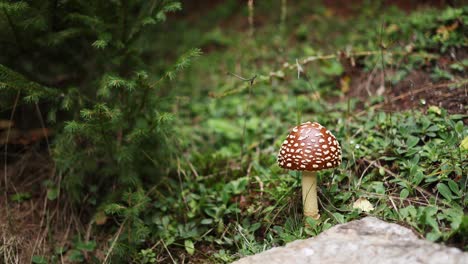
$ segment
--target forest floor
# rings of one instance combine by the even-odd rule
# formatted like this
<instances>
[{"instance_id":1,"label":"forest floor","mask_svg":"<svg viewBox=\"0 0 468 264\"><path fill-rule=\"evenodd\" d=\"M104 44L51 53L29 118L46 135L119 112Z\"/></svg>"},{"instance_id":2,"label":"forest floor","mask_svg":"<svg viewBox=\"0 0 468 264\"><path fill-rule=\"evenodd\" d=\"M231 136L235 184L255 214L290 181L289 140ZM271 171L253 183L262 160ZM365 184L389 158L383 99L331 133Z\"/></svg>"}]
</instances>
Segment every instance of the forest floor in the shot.
<instances>
[{"instance_id":1,"label":"forest floor","mask_svg":"<svg viewBox=\"0 0 468 264\"><path fill-rule=\"evenodd\" d=\"M174 184L160 190L168 197L154 196L156 215L167 217L169 223L157 222L158 238L144 245L156 252L158 263L171 261L195 263L225 262L297 239L315 235L335 224L350 221L369 214L410 227L422 237L466 250L468 223L466 208L467 159L459 147L467 132L468 81L466 71L468 60L466 50L458 47L459 28L466 27L466 21L443 5L425 12L427 7L399 5L406 11L388 8L388 13L370 3L362 13L337 1L325 1L325 5L317 7L290 7L286 17L280 19L281 7L277 6L277 16L270 15L268 5L260 4L253 12L233 1L226 1L195 12L197 4L187 4L192 12L174 17L169 23L175 33L168 33L166 41L200 46L204 54L198 62L172 84L176 90L174 113L180 117L178 134L189 139L177 164L169 173ZM4 259L24 261L33 258L38 264L50 253L66 263L72 258L87 262L103 260L110 243L118 231L92 218L86 208L74 208L70 203L57 203L57 190L48 187L47 180L58 176L48 151L49 143L35 131L26 129L10 134L3 149L8 158L0 176L14 188L14 195L0 197L0 229L2 233ZM321 207L325 212L313 229L304 229L301 214L298 175L281 171L274 165L278 144L295 122L301 119L323 121L343 142L343 167L334 172L327 172L319 176L324 183L320 193ZM352 201L365 196L376 209L369 213L351 208ZM247 78L258 75L252 85L225 73L232 72ZM446 39L433 38L429 44L421 39L429 33ZM0 126L0 141L5 138L8 125ZM171 57L177 50L166 50L160 49ZM296 58L302 64L302 71L295 66ZM169 208L176 203L181 203L183 208ZM136 257L134 263L146 263ZM414 30L422 32L417 36L412 35ZM445 11L443 20L437 15ZM249 24L249 16L253 16L253 24ZM371 16L375 18L364 26Z\"/></svg>"}]
</instances>

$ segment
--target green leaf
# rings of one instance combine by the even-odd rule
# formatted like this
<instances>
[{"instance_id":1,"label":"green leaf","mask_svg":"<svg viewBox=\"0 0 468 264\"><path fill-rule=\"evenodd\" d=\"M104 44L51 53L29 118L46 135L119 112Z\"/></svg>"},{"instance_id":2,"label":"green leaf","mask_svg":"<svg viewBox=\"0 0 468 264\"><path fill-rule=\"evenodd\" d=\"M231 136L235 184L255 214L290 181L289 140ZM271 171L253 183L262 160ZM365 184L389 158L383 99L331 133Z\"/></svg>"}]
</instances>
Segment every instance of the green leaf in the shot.
<instances>
[{"instance_id":1,"label":"green leaf","mask_svg":"<svg viewBox=\"0 0 468 264\"><path fill-rule=\"evenodd\" d=\"M451 191L457 195L458 196L460 196L461 195L460 190L458 184L454 181L450 179L448 179L448 185Z\"/></svg>"},{"instance_id":2,"label":"green leaf","mask_svg":"<svg viewBox=\"0 0 468 264\"><path fill-rule=\"evenodd\" d=\"M455 130L457 133L461 135L463 132L464 125L462 121L458 121L455 126Z\"/></svg>"},{"instance_id":3,"label":"green leaf","mask_svg":"<svg viewBox=\"0 0 468 264\"><path fill-rule=\"evenodd\" d=\"M336 76L341 75L344 71L344 69L340 62L336 60L333 60L326 62L321 66L321 70L324 74L332 76Z\"/></svg>"},{"instance_id":4,"label":"green leaf","mask_svg":"<svg viewBox=\"0 0 468 264\"><path fill-rule=\"evenodd\" d=\"M407 189L403 189L400 193L400 198L402 199L406 199L409 195L409 191Z\"/></svg>"},{"instance_id":5,"label":"green leaf","mask_svg":"<svg viewBox=\"0 0 468 264\"><path fill-rule=\"evenodd\" d=\"M333 214L333 215L337 221L337 222L341 224L341 223L345 223L345 219L343 215L337 212L336 212L334 213Z\"/></svg>"},{"instance_id":6,"label":"green leaf","mask_svg":"<svg viewBox=\"0 0 468 264\"><path fill-rule=\"evenodd\" d=\"M463 218L464 214L462 209L461 209L450 208L443 211L447 216L447 218L450 222L450 225L453 230L457 230L460 226L462 223Z\"/></svg>"},{"instance_id":7,"label":"green leaf","mask_svg":"<svg viewBox=\"0 0 468 264\"><path fill-rule=\"evenodd\" d=\"M442 115L440 114L442 113L440 108L437 106L432 105L432 107L431 105L428 109L428 113L434 113L438 115Z\"/></svg>"},{"instance_id":8,"label":"green leaf","mask_svg":"<svg viewBox=\"0 0 468 264\"><path fill-rule=\"evenodd\" d=\"M306 221L309 227L313 227L317 225L318 221L319 220L316 220L311 217L306 217L305 221Z\"/></svg>"},{"instance_id":9,"label":"green leaf","mask_svg":"<svg viewBox=\"0 0 468 264\"><path fill-rule=\"evenodd\" d=\"M379 167L379 173L382 177L383 176L385 175L385 171L384 167Z\"/></svg>"},{"instance_id":10,"label":"green leaf","mask_svg":"<svg viewBox=\"0 0 468 264\"><path fill-rule=\"evenodd\" d=\"M468 136L467 136L461 141L460 148L460 149L464 150L468 150Z\"/></svg>"},{"instance_id":11,"label":"green leaf","mask_svg":"<svg viewBox=\"0 0 468 264\"><path fill-rule=\"evenodd\" d=\"M84 261L84 257L81 251L74 249L73 249L68 252L68 259L73 262L82 262Z\"/></svg>"},{"instance_id":12,"label":"green leaf","mask_svg":"<svg viewBox=\"0 0 468 264\"><path fill-rule=\"evenodd\" d=\"M411 148L417 145L419 141L419 139L420 138L416 137L410 135L407 140L406 143L407 148Z\"/></svg>"},{"instance_id":13,"label":"green leaf","mask_svg":"<svg viewBox=\"0 0 468 264\"><path fill-rule=\"evenodd\" d=\"M441 233L436 231L432 231L432 232L426 234L426 239L433 242L437 241L441 236Z\"/></svg>"},{"instance_id":14,"label":"green leaf","mask_svg":"<svg viewBox=\"0 0 468 264\"><path fill-rule=\"evenodd\" d=\"M193 255L195 251L194 243L190 240L185 240L184 245L186 250L189 255Z\"/></svg>"},{"instance_id":15,"label":"green leaf","mask_svg":"<svg viewBox=\"0 0 468 264\"><path fill-rule=\"evenodd\" d=\"M428 132L433 132L438 131L441 129L436 125L432 125L425 130Z\"/></svg>"},{"instance_id":16,"label":"green leaf","mask_svg":"<svg viewBox=\"0 0 468 264\"><path fill-rule=\"evenodd\" d=\"M86 251L93 251L96 247L96 242L93 240L86 243L84 242L77 243L76 248L76 249Z\"/></svg>"},{"instance_id":17,"label":"green leaf","mask_svg":"<svg viewBox=\"0 0 468 264\"><path fill-rule=\"evenodd\" d=\"M418 186L422 181L424 179L424 175L421 171L417 171L414 176L412 181L414 184L414 185Z\"/></svg>"},{"instance_id":18,"label":"green leaf","mask_svg":"<svg viewBox=\"0 0 468 264\"><path fill-rule=\"evenodd\" d=\"M32 257L32 263L39 264L47 264L48 262L47 260L44 256L40 256L36 255Z\"/></svg>"},{"instance_id":19,"label":"green leaf","mask_svg":"<svg viewBox=\"0 0 468 264\"><path fill-rule=\"evenodd\" d=\"M47 198L52 201L53 200L57 199L57 198L59 194L59 189L56 187L51 187L47 189Z\"/></svg>"},{"instance_id":20,"label":"green leaf","mask_svg":"<svg viewBox=\"0 0 468 264\"><path fill-rule=\"evenodd\" d=\"M260 228L261 227L261 223L259 222L257 222L253 224L249 227L249 231L251 232L254 232Z\"/></svg>"},{"instance_id":21,"label":"green leaf","mask_svg":"<svg viewBox=\"0 0 468 264\"><path fill-rule=\"evenodd\" d=\"M213 219L209 218L208 218L201 220L201 221L200 223L204 225L211 225L213 223Z\"/></svg>"},{"instance_id":22,"label":"green leaf","mask_svg":"<svg viewBox=\"0 0 468 264\"><path fill-rule=\"evenodd\" d=\"M439 232L440 232L439 229L438 224L436 220L436 215L438 211L438 208L431 206L424 208L424 212L425 216L424 220L426 224L430 226L435 230Z\"/></svg>"},{"instance_id":23,"label":"green leaf","mask_svg":"<svg viewBox=\"0 0 468 264\"><path fill-rule=\"evenodd\" d=\"M29 200L31 197L31 193L27 192L19 192L10 196L10 199L15 202L21 202L27 200Z\"/></svg>"},{"instance_id":24,"label":"green leaf","mask_svg":"<svg viewBox=\"0 0 468 264\"><path fill-rule=\"evenodd\" d=\"M449 188L443 183L438 183L437 186L437 188L440 194L445 198L450 201L451 201L453 197L451 192Z\"/></svg>"}]
</instances>

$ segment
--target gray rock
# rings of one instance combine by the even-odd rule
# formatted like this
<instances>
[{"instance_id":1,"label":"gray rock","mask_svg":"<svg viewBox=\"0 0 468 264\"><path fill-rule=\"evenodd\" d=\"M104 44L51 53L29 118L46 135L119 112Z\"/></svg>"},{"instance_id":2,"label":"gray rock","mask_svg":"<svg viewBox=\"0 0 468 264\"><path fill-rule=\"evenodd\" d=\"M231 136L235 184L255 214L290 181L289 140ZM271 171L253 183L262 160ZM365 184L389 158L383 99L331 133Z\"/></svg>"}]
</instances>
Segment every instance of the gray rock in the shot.
<instances>
[{"instance_id":1,"label":"gray rock","mask_svg":"<svg viewBox=\"0 0 468 264\"><path fill-rule=\"evenodd\" d=\"M255 263L270 264L293 264L344 263L348 264L361 263L417 263L468 264L468 254L458 249L448 247L418 238L411 230L396 224L391 224L373 217L367 217L363 219L335 226L315 237L292 242L283 247L274 248L256 255L245 257L233 263L238 264L251 264Z\"/></svg>"}]
</instances>

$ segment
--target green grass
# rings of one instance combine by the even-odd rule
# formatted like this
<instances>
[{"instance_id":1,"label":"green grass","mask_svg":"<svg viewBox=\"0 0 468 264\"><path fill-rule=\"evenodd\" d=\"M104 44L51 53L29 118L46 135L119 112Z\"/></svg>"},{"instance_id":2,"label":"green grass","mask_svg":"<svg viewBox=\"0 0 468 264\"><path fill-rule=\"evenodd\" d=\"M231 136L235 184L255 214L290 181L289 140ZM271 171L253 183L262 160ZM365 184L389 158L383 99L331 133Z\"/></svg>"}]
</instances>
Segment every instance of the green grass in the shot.
<instances>
[{"instance_id":1,"label":"green grass","mask_svg":"<svg viewBox=\"0 0 468 264\"><path fill-rule=\"evenodd\" d=\"M99 225L88 243L78 235L70 244L67 257L77 262L84 261L84 254L98 258L99 238L105 237L104 247L117 257L133 251L131 257L135 263L182 262L190 258L202 262L227 262L299 239L314 236L335 225L372 215L391 222L403 223L429 240L458 246L467 251L468 217L467 213L468 149L460 144L468 137L467 115L453 114L437 106L414 105L413 110L383 112L382 103L392 99L379 96L364 99L347 95L344 80L358 77L352 70L365 74L385 73L386 89L392 89L414 70L424 71L434 82L450 82L454 89L466 89L466 56L443 66L438 59L449 57L451 52L466 48L466 37L463 33L468 20L468 9L420 10L409 15L395 8L386 8L369 0L355 14L345 18L333 14L331 9L307 2L287 6L287 17L282 16L281 1L256 1L254 18L257 23L253 36L249 36L248 9L244 6L239 9L233 0L206 10L198 17L169 17L164 39L151 42L157 52L148 56L155 70L194 46L201 48L203 54L188 68L160 86L166 86L168 97L158 103L171 106L172 144L179 154L172 159L157 185L129 191L117 202L98 209L93 221ZM319 193L321 216L320 220L303 219L300 192L300 173L284 171L276 165L276 155L282 142L292 127L304 121L316 121L329 128L341 143L343 151L343 163L337 169L319 172ZM375 209L368 212L353 208L353 202L365 197ZM228 73L234 73L247 79L257 76L252 84ZM28 193L22 193L13 198L19 202L28 198ZM58 260L65 249L57 249L52 258ZM46 258L35 256L36 263L46 263ZM298 76L296 59L304 71ZM351 58L355 63L353 70L348 68ZM415 90L426 84L416 83Z\"/></svg>"},{"instance_id":2,"label":"green grass","mask_svg":"<svg viewBox=\"0 0 468 264\"><path fill-rule=\"evenodd\" d=\"M262 19L262 26L257 28L253 37L248 37L247 30L236 28L248 15L246 9L243 17L219 17L219 23L227 23L231 26L216 27L200 21L200 27L179 23L172 25L183 31L186 38L168 35L188 45L196 43L204 50L203 56L174 83L177 105L176 133L182 154L178 157L173 177L164 182L162 191L152 194L150 230L157 230L157 237L163 240L168 249L158 245L159 253L175 256L181 251L218 262L229 261L298 239L313 236L335 225L370 215L392 222L403 223L431 241L446 242L459 246L466 242L468 219L465 208L468 204L467 187L467 151L459 145L468 134L465 115L451 115L434 105L426 112L421 108L409 111L384 113L376 104L384 99L376 97L362 103L359 98L336 99L343 95L337 80L348 73L337 58L320 59L303 66L307 76L298 79L296 69L282 67L284 62L292 63L308 56L325 56L351 47L351 52L377 52L371 55L356 58L358 69L364 71L392 69L405 76L414 69L422 69L434 75L434 80L466 81L465 76L454 68L444 73L438 69L436 58L446 56L447 49L463 47L466 36L456 29L445 35L437 31L456 22L466 25L466 9L447 9L443 11L423 10L408 16L394 8L382 13L380 9L369 5L352 21L334 16L324 7L290 7L284 31L278 31L280 9L279 2L272 13L260 5L255 11ZM343 150L343 163L338 169L319 173L319 194L322 216L318 221L308 220L312 227L305 229L301 206L299 173L282 171L276 164L277 152L289 129L300 121L318 121L329 128L341 142ZM375 209L368 213L353 208L353 202L360 198L368 199ZM257 76L253 85L228 74L232 72L247 78ZM387 82L397 84L404 77L388 76ZM380 55L382 45L386 46L383 64ZM213 12L229 7L220 4Z\"/></svg>"}]
</instances>

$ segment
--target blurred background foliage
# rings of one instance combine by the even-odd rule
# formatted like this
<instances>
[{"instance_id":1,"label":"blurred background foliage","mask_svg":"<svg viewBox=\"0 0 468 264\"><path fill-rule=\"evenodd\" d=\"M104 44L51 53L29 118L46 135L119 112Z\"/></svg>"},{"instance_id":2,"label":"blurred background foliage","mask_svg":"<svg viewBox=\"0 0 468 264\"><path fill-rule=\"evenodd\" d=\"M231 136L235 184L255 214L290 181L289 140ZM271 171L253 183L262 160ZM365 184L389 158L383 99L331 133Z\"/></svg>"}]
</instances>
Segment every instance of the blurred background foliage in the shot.
<instances>
[{"instance_id":1,"label":"blurred background foliage","mask_svg":"<svg viewBox=\"0 0 468 264\"><path fill-rule=\"evenodd\" d=\"M16 179L5 176L1 186L8 215L3 236L13 229L14 213L28 204L42 204L38 208L31 206L29 220L37 226L39 240L31 246L3 246L3 260L26 259L35 263L56 263L65 258L69 261L93 263L226 262L298 239L313 236L335 225L370 215L409 226L427 239L466 249L468 228L467 162L467 33L468 7L456 2L430 1L423 6L417 1L362 1L359 5L337 1L181 1L36 1L0 1L0 119L16 123L0 128L5 168L25 167L23 156L32 151L52 157L53 161L40 163L49 173L23 173ZM343 164L335 170L319 173L321 218L317 221L302 218L299 173L282 171L276 164L277 150L290 129L299 122L317 121L331 130L343 146ZM18 133L25 137L32 128L40 128L39 137L48 140L30 140L21 146L14 139ZM352 207L358 199L368 199L375 209L369 212ZM37 209L48 213L36 216ZM23 183L32 181L39 183L32 186Z\"/></svg>"}]
</instances>

